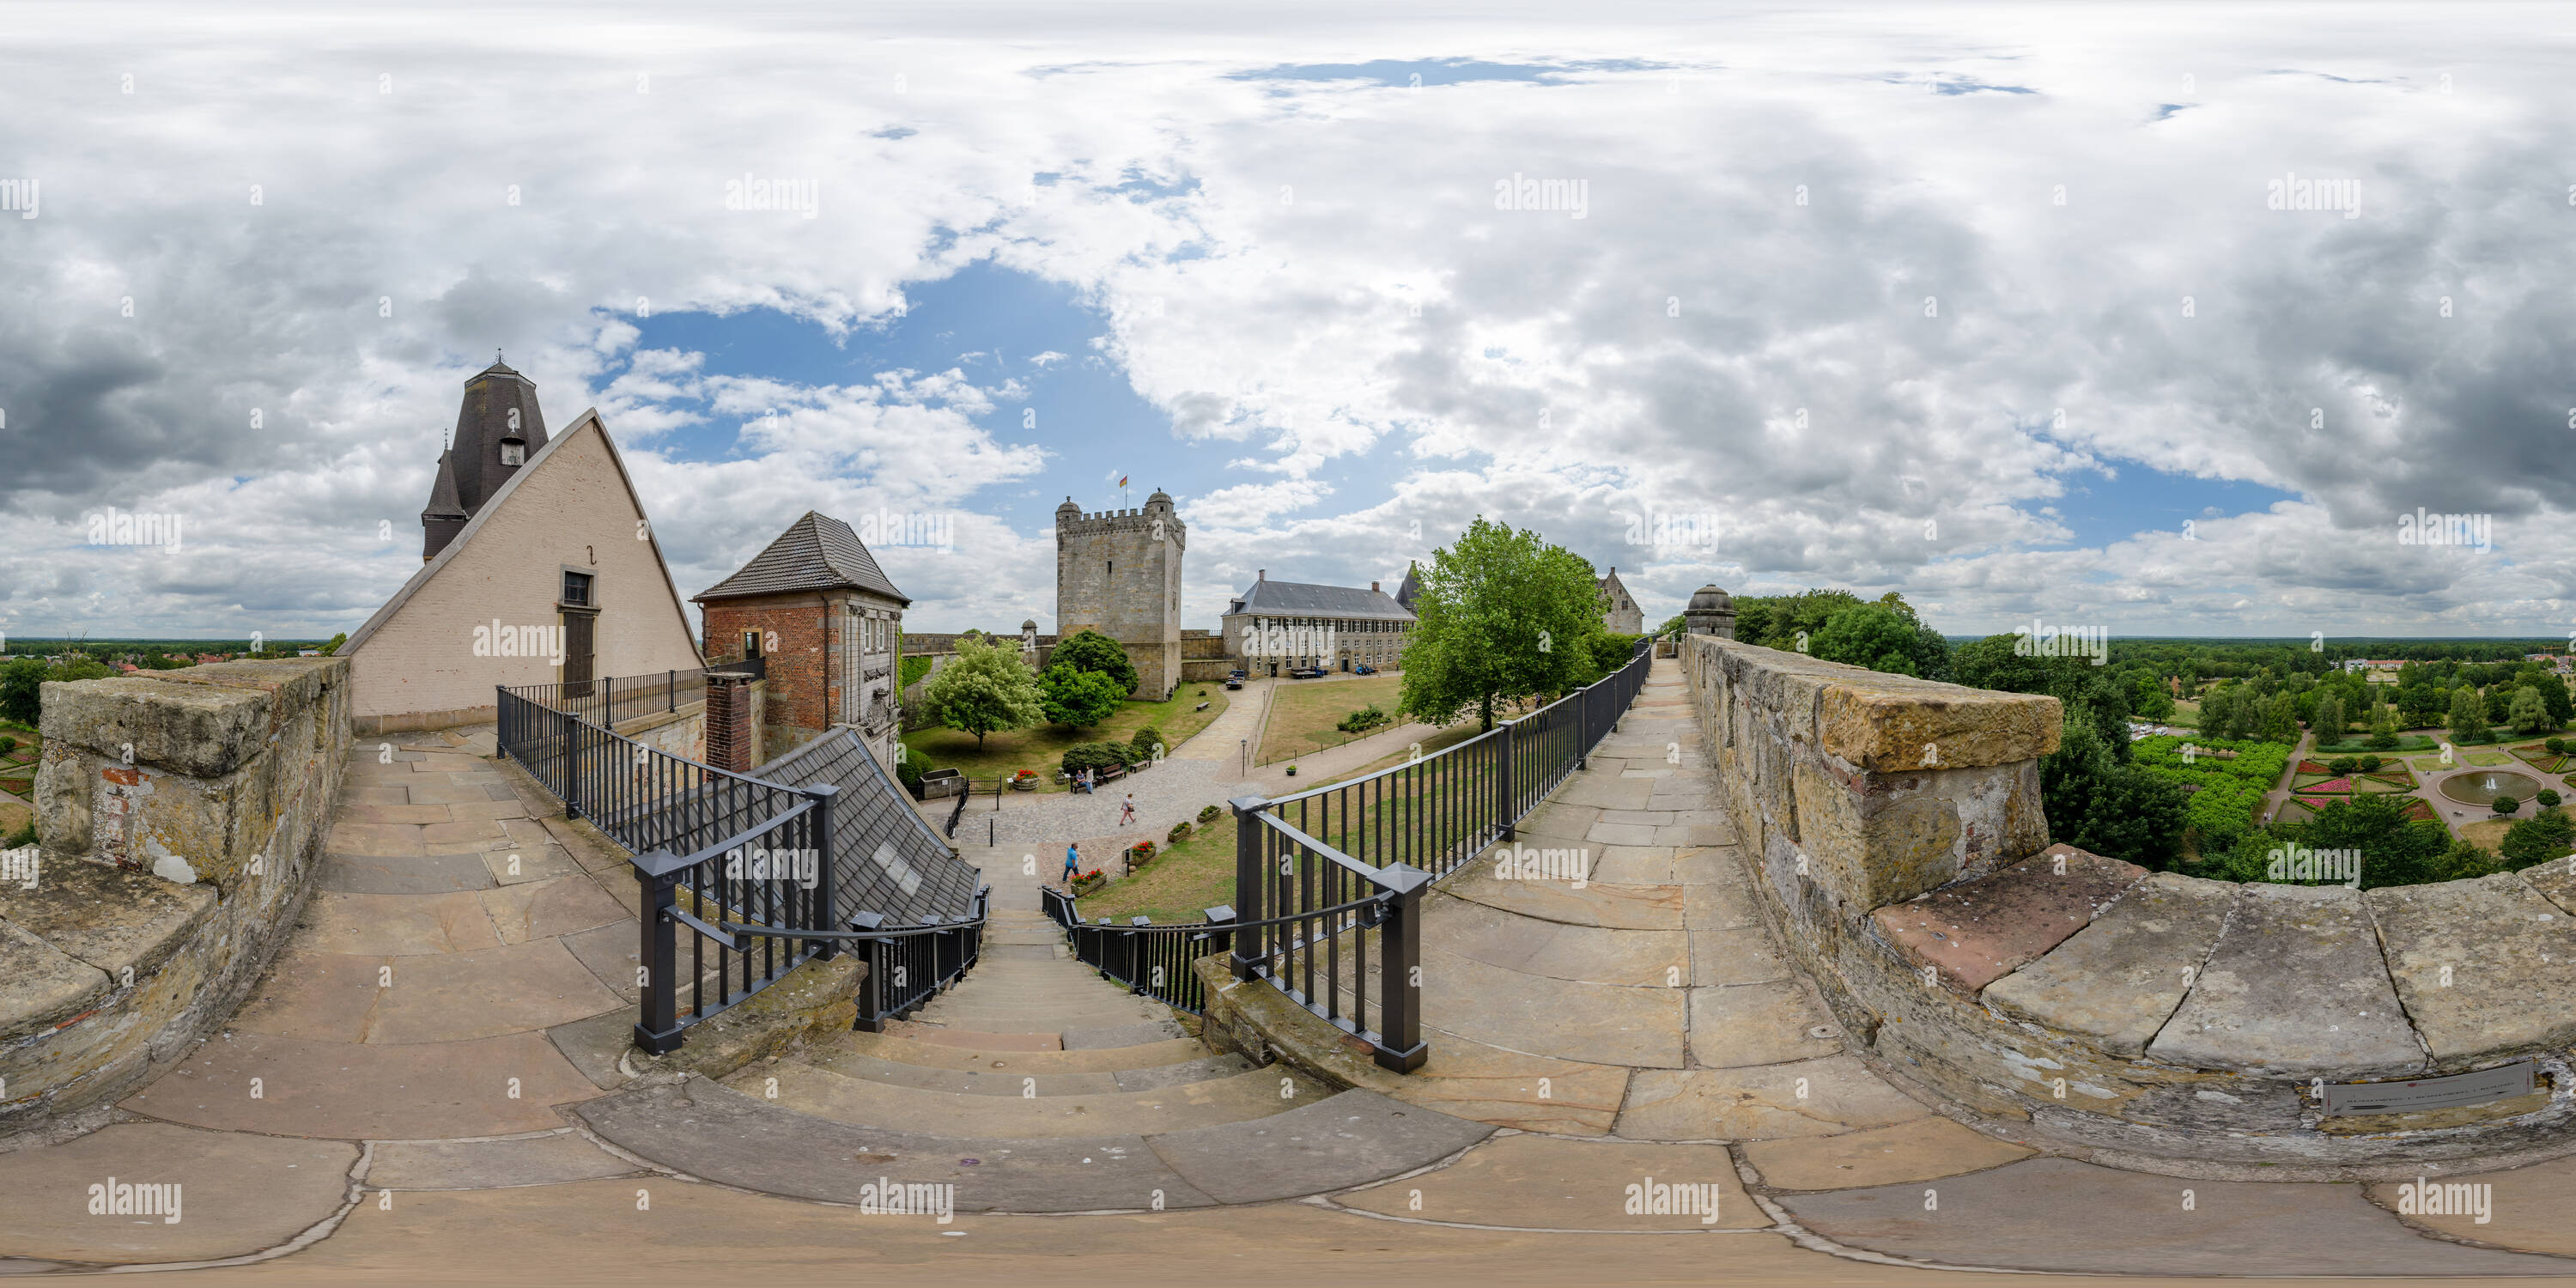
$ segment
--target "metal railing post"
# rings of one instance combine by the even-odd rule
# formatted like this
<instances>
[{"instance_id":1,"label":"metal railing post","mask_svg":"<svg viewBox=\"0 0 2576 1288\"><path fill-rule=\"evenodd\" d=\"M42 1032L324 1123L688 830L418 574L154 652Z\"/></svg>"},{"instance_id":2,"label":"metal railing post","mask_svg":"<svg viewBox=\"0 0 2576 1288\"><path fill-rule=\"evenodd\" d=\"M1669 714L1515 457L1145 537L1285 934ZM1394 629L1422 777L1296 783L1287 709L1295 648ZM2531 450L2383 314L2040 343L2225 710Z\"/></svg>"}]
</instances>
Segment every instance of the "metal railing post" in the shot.
<instances>
[{"instance_id":1,"label":"metal railing post","mask_svg":"<svg viewBox=\"0 0 2576 1288\"><path fill-rule=\"evenodd\" d=\"M580 817L579 731L582 723L569 709L557 713L563 732L565 789L563 795L567 819Z\"/></svg>"},{"instance_id":2,"label":"metal railing post","mask_svg":"<svg viewBox=\"0 0 2576 1288\"><path fill-rule=\"evenodd\" d=\"M866 972L857 997L858 1013L854 1026L855 1031L883 1032L885 1017L883 967L887 957L886 940L873 939L860 942ZM848 924L852 930L871 931L881 928L884 920L883 915L873 912L861 912L852 916Z\"/></svg>"},{"instance_id":3,"label":"metal railing post","mask_svg":"<svg viewBox=\"0 0 2576 1288\"><path fill-rule=\"evenodd\" d=\"M814 897L819 903L819 910L809 902L809 913L816 928L826 928L838 924L837 887L835 880L835 850L832 825L833 802L841 789L831 784L818 784L803 791L814 806L808 825L815 849L816 892ZM838 940L806 941L821 960L831 960L839 954Z\"/></svg>"},{"instance_id":4,"label":"metal railing post","mask_svg":"<svg viewBox=\"0 0 2576 1288\"><path fill-rule=\"evenodd\" d=\"M677 924L670 913L675 906L677 882L686 865L682 858L658 849L630 860L641 890L639 959L642 964L641 1015L633 1031L633 1045L649 1054L666 1054L680 1048L683 1039L676 1012L677 980L676 942Z\"/></svg>"},{"instance_id":5,"label":"metal railing post","mask_svg":"<svg viewBox=\"0 0 2576 1288\"><path fill-rule=\"evenodd\" d=\"M1515 727L1508 723L1501 726L1497 745L1495 803L1496 840L1509 841L1516 839L1516 811L1513 807L1517 794L1514 782L1514 753Z\"/></svg>"},{"instance_id":6,"label":"metal railing post","mask_svg":"<svg viewBox=\"0 0 2576 1288\"><path fill-rule=\"evenodd\" d=\"M1420 992L1422 898L1432 879L1429 873L1398 862L1379 870L1393 897L1379 929L1382 954L1379 1040L1374 1053L1375 1063L1391 1071L1408 1074L1427 1061L1427 1045L1421 1035Z\"/></svg>"},{"instance_id":7,"label":"metal railing post","mask_svg":"<svg viewBox=\"0 0 2576 1288\"><path fill-rule=\"evenodd\" d=\"M1264 916L1263 827L1257 816L1269 803L1260 795L1249 795L1229 802L1237 822L1235 898L1241 906L1238 915L1242 922L1258 922ZM1231 960L1232 972L1239 981L1255 978L1263 953L1264 927L1246 924L1234 937Z\"/></svg>"}]
</instances>

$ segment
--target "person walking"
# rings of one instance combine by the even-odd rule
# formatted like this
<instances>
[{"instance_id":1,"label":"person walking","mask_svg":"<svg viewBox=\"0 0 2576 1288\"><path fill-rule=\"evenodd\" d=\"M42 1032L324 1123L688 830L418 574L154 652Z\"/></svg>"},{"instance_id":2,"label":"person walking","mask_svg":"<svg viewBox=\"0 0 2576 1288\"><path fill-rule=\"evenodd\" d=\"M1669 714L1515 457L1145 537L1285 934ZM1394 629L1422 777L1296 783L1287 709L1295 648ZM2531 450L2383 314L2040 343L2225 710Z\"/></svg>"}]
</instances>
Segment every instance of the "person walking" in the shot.
<instances>
[{"instance_id":1,"label":"person walking","mask_svg":"<svg viewBox=\"0 0 2576 1288\"><path fill-rule=\"evenodd\" d=\"M1069 843L1065 854L1063 878L1069 889L1079 873L1078 854L1078 844Z\"/></svg>"},{"instance_id":2,"label":"person walking","mask_svg":"<svg viewBox=\"0 0 2576 1288\"><path fill-rule=\"evenodd\" d=\"M1128 793L1122 804L1122 811L1119 821L1120 827L1132 823L1136 815L1136 811L1132 793Z\"/></svg>"}]
</instances>

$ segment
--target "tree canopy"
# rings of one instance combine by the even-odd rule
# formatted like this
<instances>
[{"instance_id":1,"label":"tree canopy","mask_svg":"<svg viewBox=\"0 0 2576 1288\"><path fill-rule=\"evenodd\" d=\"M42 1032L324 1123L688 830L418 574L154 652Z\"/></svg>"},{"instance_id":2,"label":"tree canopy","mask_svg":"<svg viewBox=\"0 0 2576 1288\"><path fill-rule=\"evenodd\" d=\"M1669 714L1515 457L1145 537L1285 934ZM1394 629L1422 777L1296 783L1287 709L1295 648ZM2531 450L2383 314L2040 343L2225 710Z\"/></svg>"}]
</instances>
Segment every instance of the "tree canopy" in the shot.
<instances>
[{"instance_id":1,"label":"tree canopy","mask_svg":"<svg viewBox=\"0 0 2576 1288\"><path fill-rule=\"evenodd\" d=\"M1593 638L1603 633L1598 583L1588 562L1562 547L1545 543L1537 532L1495 523L1478 516L1452 546L1437 550L1422 572L1421 592L1413 607L1418 619L1407 643L1398 711L1430 724L1446 724L1474 710L1482 728L1491 729L1498 705L1524 699L1561 695L1596 679Z\"/></svg>"},{"instance_id":2,"label":"tree canopy","mask_svg":"<svg viewBox=\"0 0 2576 1288\"><path fill-rule=\"evenodd\" d=\"M1058 643L1048 657L1049 669L1068 666L1076 670L1105 675L1117 683L1119 697L1123 698L1138 688L1140 677L1124 647L1096 630L1085 629Z\"/></svg>"},{"instance_id":3,"label":"tree canopy","mask_svg":"<svg viewBox=\"0 0 2576 1288\"><path fill-rule=\"evenodd\" d=\"M962 637L957 641L955 661L937 671L924 685L924 698L936 709L943 725L976 736L979 752L988 733L1030 727L1048 717L1037 683L1015 647Z\"/></svg>"},{"instance_id":4,"label":"tree canopy","mask_svg":"<svg viewBox=\"0 0 2576 1288\"><path fill-rule=\"evenodd\" d=\"M1125 695L1115 678L1105 672L1082 670L1069 663L1058 661L1037 679L1045 715L1050 723L1075 728L1090 727L1107 718L1117 710Z\"/></svg>"}]
</instances>

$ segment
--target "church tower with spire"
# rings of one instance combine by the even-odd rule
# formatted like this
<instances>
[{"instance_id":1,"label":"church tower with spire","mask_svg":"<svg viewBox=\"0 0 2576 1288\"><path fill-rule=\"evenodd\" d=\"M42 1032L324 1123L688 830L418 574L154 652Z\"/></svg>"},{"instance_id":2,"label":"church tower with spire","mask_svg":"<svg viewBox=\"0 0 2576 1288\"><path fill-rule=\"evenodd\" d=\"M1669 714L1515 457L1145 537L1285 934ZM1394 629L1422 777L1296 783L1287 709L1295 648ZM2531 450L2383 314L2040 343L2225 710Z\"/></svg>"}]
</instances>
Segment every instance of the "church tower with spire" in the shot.
<instances>
[{"instance_id":1,"label":"church tower with spire","mask_svg":"<svg viewBox=\"0 0 2576 1288\"><path fill-rule=\"evenodd\" d=\"M463 529L483 504L547 443L547 433L532 382L497 359L494 364L468 379L451 445L441 455L431 500L421 515L424 531L424 563L435 558Z\"/></svg>"}]
</instances>

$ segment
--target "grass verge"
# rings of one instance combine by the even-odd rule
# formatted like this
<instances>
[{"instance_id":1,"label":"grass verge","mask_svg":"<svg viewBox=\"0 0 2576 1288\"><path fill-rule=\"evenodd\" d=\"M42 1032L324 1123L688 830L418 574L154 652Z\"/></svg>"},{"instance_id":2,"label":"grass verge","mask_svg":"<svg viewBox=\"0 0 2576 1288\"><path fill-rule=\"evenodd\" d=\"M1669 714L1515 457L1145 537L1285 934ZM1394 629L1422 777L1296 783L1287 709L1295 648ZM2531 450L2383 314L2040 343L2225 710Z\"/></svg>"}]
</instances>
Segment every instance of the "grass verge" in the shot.
<instances>
[{"instance_id":1,"label":"grass verge","mask_svg":"<svg viewBox=\"0 0 2576 1288\"><path fill-rule=\"evenodd\" d=\"M1216 684L1186 684L1168 702L1129 701L1097 726L1076 731L1053 725L989 734L979 752L975 737L942 726L903 734L902 742L928 756L934 767L957 768L971 778L984 779L1010 775L1023 768L1038 771L1044 792L1065 790L1052 780L1066 749L1080 742L1129 742L1137 730L1149 724L1159 728L1170 746L1175 748L1212 722L1229 704L1226 691ZM1193 710L1201 700L1209 704L1205 711Z\"/></svg>"}]
</instances>

